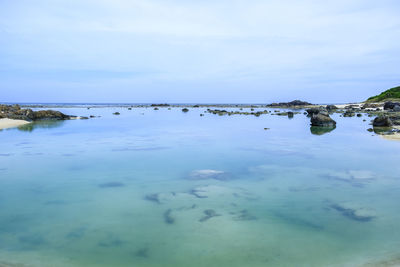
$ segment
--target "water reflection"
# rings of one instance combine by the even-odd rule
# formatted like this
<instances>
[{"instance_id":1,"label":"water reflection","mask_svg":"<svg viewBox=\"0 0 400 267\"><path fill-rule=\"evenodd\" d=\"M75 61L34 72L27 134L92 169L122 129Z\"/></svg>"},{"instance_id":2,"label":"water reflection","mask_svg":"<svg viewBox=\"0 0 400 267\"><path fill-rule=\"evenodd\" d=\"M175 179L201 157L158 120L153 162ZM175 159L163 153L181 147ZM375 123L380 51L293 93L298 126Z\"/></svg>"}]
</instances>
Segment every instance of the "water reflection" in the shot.
<instances>
[{"instance_id":1,"label":"water reflection","mask_svg":"<svg viewBox=\"0 0 400 267\"><path fill-rule=\"evenodd\" d=\"M318 126L311 126L310 129L311 133L315 135L322 135L328 133L332 131L337 127L335 126L326 127Z\"/></svg>"},{"instance_id":2,"label":"water reflection","mask_svg":"<svg viewBox=\"0 0 400 267\"><path fill-rule=\"evenodd\" d=\"M22 131L31 132L35 129L39 128L43 128L47 129L61 127L64 123L66 121L60 120L45 120L41 121L37 121L27 124L23 125L18 127L18 130Z\"/></svg>"}]
</instances>

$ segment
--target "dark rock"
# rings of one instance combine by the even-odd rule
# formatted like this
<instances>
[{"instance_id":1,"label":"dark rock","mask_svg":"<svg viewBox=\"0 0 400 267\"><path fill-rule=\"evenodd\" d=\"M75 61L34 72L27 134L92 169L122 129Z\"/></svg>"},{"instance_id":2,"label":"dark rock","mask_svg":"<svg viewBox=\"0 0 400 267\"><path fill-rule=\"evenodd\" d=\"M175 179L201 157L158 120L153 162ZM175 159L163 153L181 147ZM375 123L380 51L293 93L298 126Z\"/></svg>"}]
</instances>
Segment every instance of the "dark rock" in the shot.
<instances>
[{"instance_id":1,"label":"dark rock","mask_svg":"<svg viewBox=\"0 0 400 267\"><path fill-rule=\"evenodd\" d=\"M155 107L154 110L159 110L159 108Z\"/></svg>"},{"instance_id":2,"label":"dark rock","mask_svg":"<svg viewBox=\"0 0 400 267\"><path fill-rule=\"evenodd\" d=\"M325 108L321 107L314 107L316 108L312 108L306 109L306 111L308 115L308 116L312 117L311 116L315 114L315 115L320 113L321 112L325 111L326 112Z\"/></svg>"},{"instance_id":3,"label":"dark rock","mask_svg":"<svg viewBox=\"0 0 400 267\"><path fill-rule=\"evenodd\" d=\"M113 115L120 115L120 113L118 112L114 112Z\"/></svg>"},{"instance_id":4,"label":"dark rock","mask_svg":"<svg viewBox=\"0 0 400 267\"><path fill-rule=\"evenodd\" d=\"M168 107L171 105L167 104L151 104L151 107Z\"/></svg>"},{"instance_id":5,"label":"dark rock","mask_svg":"<svg viewBox=\"0 0 400 267\"><path fill-rule=\"evenodd\" d=\"M390 127L394 124L393 123L389 117L385 116L377 116L373 121L373 126L376 127Z\"/></svg>"},{"instance_id":6,"label":"dark rock","mask_svg":"<svg viewBox=\"0 0 400 267\"><path fill-rule=\"evenodd\" d=\"M331 111L339 109L334 105L327 105L326 108L328 111Z\"/></svg>"},{"instance_id":7,"label":"dark rock","mask_svg":"<svg viewBox=\"0 0 400 267\"><path fill-rule=\"evenodd\" d=\"M389 102L385 102L383 107L385 111L386 110L390 110L394 109L396 105L399 106L400 106L400 103L396 102L387 101Z\"/></svg>"},{"instance_id":8,"label":"dark rock","mask_svg":"<svg viewBox=\"0 0 400 267\"><path fill-rule=\"evenodd\" d=\"M33 111L30 109L21 109L19 105L0 105L0 114L2 118L16 119L23 120L31 121L42 120L64 120L71 119L73 116L66 115L58 111L50 110L45 110Z\"/></svg>"},{"instance_id":9,"label":"dark rock","mask_svg":"<svg viewBox=\"0 0 400 267\"><path fill-rule=\"evenodd\" d=\"M185 108L183 108L182 111L183 112L185 113L189 111L189 109Z\"/></svg>"},{"instance_id":10,"label":"dark rock","mask_svg":"<svg viewBox=\"0 0 400 267\"><path fill-rule=\"evenodd\" d=\"M266 106L271 107L290 107L299 106L312 105L311 103L303 101L297 100L293 100L295 101L287 102L273 103Z\"/></svg>"},{"instance_id":11,"label":"dark rock","mask_svg":"<svg viewBox=\"0 0 400 267\"><path fill-rule=\"evenodd\" d=\"M362 114L358 113L357 116L358 117L362 117Z\"/></svg>"},{"instance_id":12,"label":"dark rock","mask_svg":"<svg viewBox=\"0 0 400 267\"><path fill-rule=\"evenodd\" d=\"M311 125L314 126L331 127L336 125L336 122L327 115L323 114L313 114L311 118Z\"/></svg>"},{"instance_id":13,"label":"dark rock","mask_svg":"<svg viewBox=\"0 0 400 267\"><path fill-rule=\"evenodd\" d=\"M346 110L344 114L343 113L343 117L354 117L355 115L355 113L351 110Z\"/></svg>"}]
</instances>

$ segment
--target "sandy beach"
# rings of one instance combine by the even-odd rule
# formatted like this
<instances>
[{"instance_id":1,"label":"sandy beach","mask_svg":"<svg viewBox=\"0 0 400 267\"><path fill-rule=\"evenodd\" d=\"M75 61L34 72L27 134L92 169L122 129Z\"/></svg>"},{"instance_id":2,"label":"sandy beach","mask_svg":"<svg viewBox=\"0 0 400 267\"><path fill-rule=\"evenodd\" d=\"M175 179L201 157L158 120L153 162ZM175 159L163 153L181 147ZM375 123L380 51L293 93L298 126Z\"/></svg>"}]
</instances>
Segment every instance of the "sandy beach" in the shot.
<instances>
[{"instance_id":1,"label":"sandy beach","mask_svg":"<svg viewBox=\"0 0 400 267\"><path fill-rule=\"evenodd\" d=\"M5 118L1 119L0 120L0 129L3 129L16 127L24 125L29 123L28 121L22 120L16 120Z\"/></svg>"}]
</instances>

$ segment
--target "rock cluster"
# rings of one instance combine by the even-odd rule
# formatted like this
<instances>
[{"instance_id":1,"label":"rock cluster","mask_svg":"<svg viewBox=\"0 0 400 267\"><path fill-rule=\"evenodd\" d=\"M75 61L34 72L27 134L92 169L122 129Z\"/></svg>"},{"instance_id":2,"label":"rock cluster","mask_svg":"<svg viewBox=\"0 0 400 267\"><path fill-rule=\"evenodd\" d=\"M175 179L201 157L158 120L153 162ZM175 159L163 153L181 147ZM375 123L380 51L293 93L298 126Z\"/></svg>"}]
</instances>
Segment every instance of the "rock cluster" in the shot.
<instances>
[{"instance_id":1,"label":"rock cluster","mask_svg":"<svg viewBox=\"0 0 400 267\"><path fill-rule=\"evenodd\" d=\"M310 103L305 101L297 100L293 100L295 101L287 102L273 103L266 106L271 107L291 107L300 106L313 105Z\"/></svg>"},{"instance_id":2,"label":"rock cluster","mask_svg":"<svg viewBox=\"0 0 400 267\"><path fill-rule=\"evenodd\" d=\"M387 110L399 112L400 110L400 103L398 102L393 102L389 101L384 103L384 110Z\"/></svg>"},{"instance_id":3,"label":"rock cluster","mask_svg":"<svg viewBox=\"0 0 400 267\"><path fill-rule=\"evenodd\" d=\"M73 116L66 115L58 111L50 110L44 110L34 111L31 109L23 109L18 105L0 105L0 118L5 118L23 120L29 121L44 120L65 120L73 118Z\"/></svg>"}]
</instances>

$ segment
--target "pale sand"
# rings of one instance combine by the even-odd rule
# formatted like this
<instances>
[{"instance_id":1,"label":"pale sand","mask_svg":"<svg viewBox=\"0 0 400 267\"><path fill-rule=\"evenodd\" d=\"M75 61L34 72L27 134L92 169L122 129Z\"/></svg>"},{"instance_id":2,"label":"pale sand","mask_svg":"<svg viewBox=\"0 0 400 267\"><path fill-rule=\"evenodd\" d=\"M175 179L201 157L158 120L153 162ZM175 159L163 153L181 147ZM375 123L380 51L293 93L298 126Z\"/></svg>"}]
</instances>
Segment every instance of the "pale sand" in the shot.
<instances>
[{"instance_id":1,"label":"pale sand","mask_svg":"<svg viewBox=\"0 0 400 267\"><path fill-rule=\"evenodd\" d=\"M1 119L0 120L0 129L11 128L21 126L30 123L30 122L23 120L16 120L5 118Z\"/></svg>"},{"instance_id":2,"label":"pale sand","mask_svg":"<svg viewBox=\"0 0 400 267\"><path fill-rule=\"evenodd\" d=\"M379 135L382 137L387 140L389 140L400 141L400 133L393 133L395 134L385 135ZM400 126L395 126L392 128L400 129Z\"/></svg>"}]
</instances>

